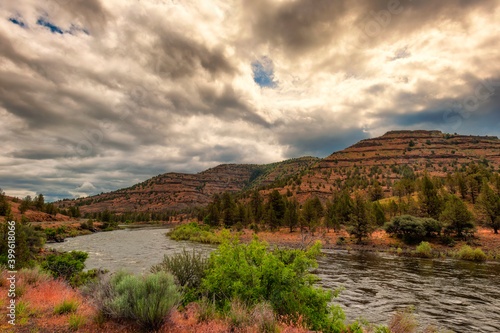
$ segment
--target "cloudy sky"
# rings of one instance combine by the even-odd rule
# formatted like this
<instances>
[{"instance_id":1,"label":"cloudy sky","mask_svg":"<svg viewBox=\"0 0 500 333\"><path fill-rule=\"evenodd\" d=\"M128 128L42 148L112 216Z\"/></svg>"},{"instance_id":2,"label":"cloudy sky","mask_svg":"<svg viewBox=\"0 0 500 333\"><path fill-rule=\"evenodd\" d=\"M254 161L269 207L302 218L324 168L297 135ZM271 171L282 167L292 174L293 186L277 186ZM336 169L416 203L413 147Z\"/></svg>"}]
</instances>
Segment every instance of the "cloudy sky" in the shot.
<instances>
[{"instance_id":1,"label":"cloudy sky","mask_svg":"<svg viewBox=\"0 0 500 333\"><path fill-rule=\"evenodd\" d=\"M436 129L464 134L500 135L500 2L495 0L179 0L15 0L0 3L0 187L9 194L23 197L28 194L44 193L49 200L87 195L122 188L164 172L198 172L222 163L266 163L308 155L323 157L365 138L381 135L390 129Z\"/></svg>"}]
</instances>

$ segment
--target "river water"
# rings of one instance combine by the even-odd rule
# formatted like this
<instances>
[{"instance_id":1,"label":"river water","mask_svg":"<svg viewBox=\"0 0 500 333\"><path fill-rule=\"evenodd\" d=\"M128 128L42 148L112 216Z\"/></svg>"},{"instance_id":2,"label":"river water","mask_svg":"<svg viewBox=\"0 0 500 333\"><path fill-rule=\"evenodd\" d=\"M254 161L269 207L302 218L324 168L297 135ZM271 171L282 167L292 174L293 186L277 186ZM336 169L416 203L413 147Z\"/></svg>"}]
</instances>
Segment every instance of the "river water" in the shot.
<instances>
[{"instance_id":1,"label":"river water","mask_svg":"<svg viewBox=\"0 0 500 333\"><path fill-rule=\"evenodd\" d=\"M321 283L324 288L335 289L341 286L345 288L334 302L341 305L349 321L362 317L370 322L378 324L387 324L387 320L399 309L412 305L419 323L457 332L500 332L500 262L477 263L448 259L428 259L406 258L382 254L324 250L324 256L318 259L319 268L314 272L322 279ZM148 272L151 266L160 262L165 254L169 255L187 249L197 249L208 254L216 246L187 242L177 242L165 237L167 229L159 227L145 227L97 233L68 239L63 243L47 244L47 247L63 251L78 250L88 252L89 256L86 262L87 268L105 268L113 272L121 268L140 274Z\"/></svg>"}]
</instances>

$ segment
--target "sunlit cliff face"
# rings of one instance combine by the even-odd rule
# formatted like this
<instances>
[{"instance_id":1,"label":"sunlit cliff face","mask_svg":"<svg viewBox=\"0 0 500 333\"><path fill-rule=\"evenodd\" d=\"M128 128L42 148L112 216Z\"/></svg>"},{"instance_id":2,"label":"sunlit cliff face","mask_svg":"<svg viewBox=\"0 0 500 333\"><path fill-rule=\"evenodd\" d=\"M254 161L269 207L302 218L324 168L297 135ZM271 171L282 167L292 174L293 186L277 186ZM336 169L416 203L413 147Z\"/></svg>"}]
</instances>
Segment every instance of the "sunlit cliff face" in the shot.
<instances>
[{"instance_id":1,"label":"sunlit cliff face","mask_svg":"<svg viewBox=\"0 0 500 333\"><path fill-rule=\"evenodd\" d=\"M264 163L306 155L323 157L367 137L379 135L391 129L436 129L451 133L499 135L500 121L500 2L493 0L402 1L390 0L331 1L327 0L276 1L266 0L239 1L115 0L19 0L1 4L0 11L0 185L8 194L21 196L43 192L49 200L97 193L124 187L166 171L196 172L221 163Z\"/></svg>"}]
</instances>

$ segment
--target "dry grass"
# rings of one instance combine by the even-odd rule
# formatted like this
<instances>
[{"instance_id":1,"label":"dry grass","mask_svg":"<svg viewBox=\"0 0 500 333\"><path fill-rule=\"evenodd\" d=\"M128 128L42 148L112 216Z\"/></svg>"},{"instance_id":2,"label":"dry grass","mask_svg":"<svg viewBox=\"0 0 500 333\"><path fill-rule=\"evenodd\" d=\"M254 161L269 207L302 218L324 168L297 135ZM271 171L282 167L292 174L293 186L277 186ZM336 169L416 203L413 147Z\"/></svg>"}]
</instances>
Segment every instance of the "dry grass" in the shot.
<instances>
[{"instance_id":1,"label":"dry grass","mask_svg":"<svg viewBox=\"0 0 500 333\"><path fill-rule=\"evenodd\" d=\"M415 333L418 327L418 322L415 318L413 314L411 308L401 311L399 311L395 314L393 316L390 321L389 326L391 333Z\"/></svg>"}]
</instances>

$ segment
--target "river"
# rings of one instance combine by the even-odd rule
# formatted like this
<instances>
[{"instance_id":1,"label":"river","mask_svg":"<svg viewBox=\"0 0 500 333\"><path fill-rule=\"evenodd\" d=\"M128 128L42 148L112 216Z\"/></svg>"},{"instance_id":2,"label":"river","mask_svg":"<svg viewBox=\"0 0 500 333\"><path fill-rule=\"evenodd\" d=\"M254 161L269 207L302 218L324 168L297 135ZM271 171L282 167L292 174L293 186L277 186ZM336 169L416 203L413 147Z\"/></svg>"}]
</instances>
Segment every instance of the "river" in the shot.
<instances>
[{"instance_id":1,"label":"river","mask_svg":"<svg viewBox=\"0 0 500 333\"><path fill-rule=\"evenodd\" d=\"M334 302L343 306L348 321L362 317L372 323L385 324L393 313L408 306L413 306L419 322L456 332L500 332L500 262L477 263L448 259L428 259L408 258L382 254L324 250L324 256L318 259L319 267L316 271L324 288L334 289L341 286L345 288ZM89 256L86 262L87 268L105 268L113 272L121 268L140 274L148 272L151 266L160 262L165 254L169 255L182 250L182 248L199 250L208 254L216 246L187 242L172 241L165 236L167 229L160 227L145 227L97 233L68 239L63 243L47 244L46 247L64 251L78 250L88 252Z\"/></svg>"}]
</instances>

